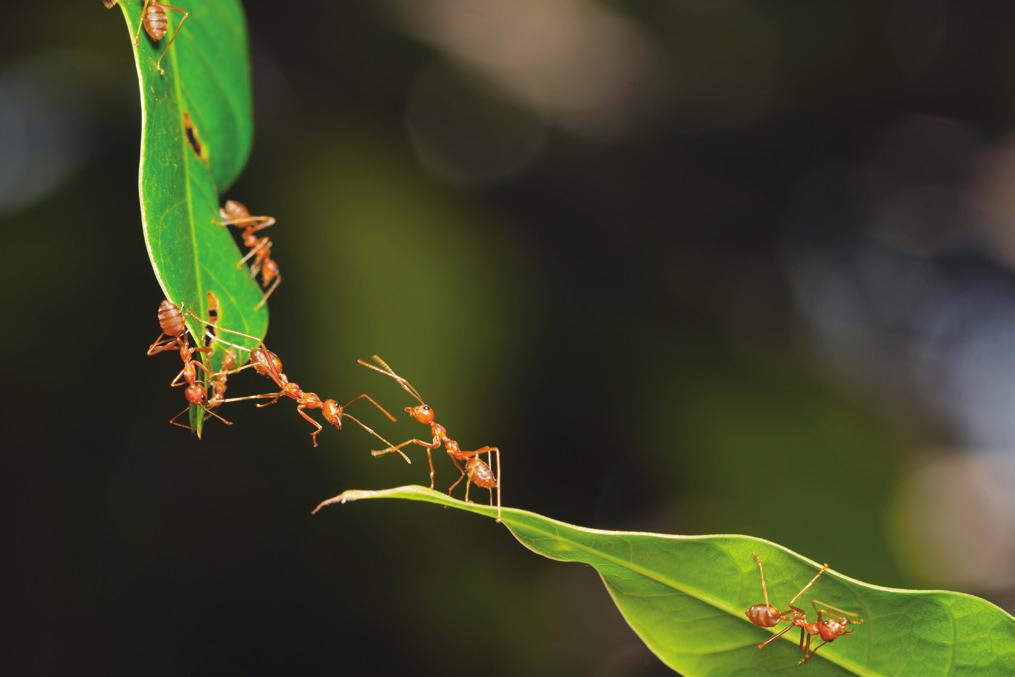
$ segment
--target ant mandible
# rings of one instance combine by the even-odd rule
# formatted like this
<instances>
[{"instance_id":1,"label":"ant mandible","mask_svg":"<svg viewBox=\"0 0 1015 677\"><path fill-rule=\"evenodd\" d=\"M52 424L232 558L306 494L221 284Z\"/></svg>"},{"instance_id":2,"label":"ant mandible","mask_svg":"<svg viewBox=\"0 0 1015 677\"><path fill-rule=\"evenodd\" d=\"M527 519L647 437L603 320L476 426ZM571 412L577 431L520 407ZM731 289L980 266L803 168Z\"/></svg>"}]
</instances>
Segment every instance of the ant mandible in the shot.
<instances>
[{"instance_id":1,"label":"ant mandible","mask_svg":"<svg viewBox=\"0 0 1015 677\"><path fill-rule=\"evenodd\" d=\"M765 603L751 606L745 613L752 624L768 628L773 627L784 621L789 621L789 625L773 635L764 642L758 645L758 649L763 649L795 627L799 627L801 631L799 647L805 654L798 664L804 664L823 646L842 636L851 634L847 626L860 624L864 621L856 613L845 611L819 600L812 600L811 603L817 614L817 621L810 623L806 619L806 611L794 605L796 601L809 589L828 568L828 564L823 564L818 572L794 597L788 604L789 609L782 611L770 604L762 564L759 556L754 553L753 558L759 569ZM823 642L811 650L811 642L814 635L820 635Z\"/></svg>"},{"instance_id":2,"label":"ant mandible","mask_svg":"<svg viewBox=\"0 0 1015 677\"><path fill-rule=\"evenodd\" d=\"M389 445L386 449L371 451L375 457L391 453L402 453L401 448L413 443L426 449L430 473L430 488L433 489L435 479L432 452L442 445L460 473L460 477L448 488L449 495L462 480L466 479L465 501L468 501L470 484L475 484L490 491L492 503L493 492L496 488L497 522L501 520L501 473L499 448L491 446L484 446L471 451L463 451L457 442L449 437L445 427L436 421L434 410L426 404L418 391L405 379L394 372L389 365L375 354L372 358L376 365L362 360L356 360L359 364L392 378L410 395L420 403L416 406L411 406L404 409L414 420L431 428L432 438L430 442L414 438L393 446ZM493 472L490 465L490 454L496 454L497 474ZM478 457L483 454L487 454L487 462ZM464 470L459 461L463 461L465 466Z\"/></svg>"},{"instance_id":3,"label":"ant mandible","mask_svg":"<svg viewBox=\"0 0 1015 677\"><path fill-rule=\"evenodd\" d=\"M142 27L149 37L156 43L160 42L167 31L169 22L166 10L170 10L184 14L165 49L159 58L156 65L160 75L164 75L165 71L161 66L161 61L168 52L183 26L189 16L189 12L183 9L154 0L146 0L142 9L142 18L134 38L135 45L140 45L140 34ZM108 9L115 3L103 0Z\"/></svg>"},{"instance_id":4,"label":"ant mandible","mask_svg":"<svg viewBox=\"0 0 1015 677\"><path fill-rule=\"evenodd\" d=\"M289 397L297 402L297 413L316 428L310 433L314 447L318 446L317 437L324 427L306 412L306 410L321 409L324 419L338 430L342 430L342 418L348 418L386 445L391 446L390 442L370 427L346 411L347 407L358 400L365 398L393 422L397 419L366 393L361 393L343 405L332 399L322 400L316 393L305 391L282 372L282 363L276 354L269 350L263 342L252 336L233 330L221 328L218 330L229 332L258 342L257 347L250 349L233 346L249 352L250 361L242 367L234 368L235 360L229 368L223 363L224 369L212 375L213 383L217 378L222 377L224 392L224 380L227 375L234 374L252 367L257 373L273 381L278 387L280 391L233 398L222 398L219 403L224 403L260 399L272 399L268 403L255 405L260 409L275 404L283 397ZM209 323L191 313L193 318L207 325ZM233 345L215 335L215 339L228 345ZM405 462L411 463L410 459L402 453Z\"/></svg>"},{"instance_id":5,"label":"ant mandible","mask_svg":"<svg viewBox=\"0 0 1015 677\"><path fill-rule=\"evenodd\" d=\"M272 242L267 236L259 237L255 234L275 224L275 218L270 216L253 216L242 202L228 199L220 210L221 221L216 219L215 223L226 226L232 225L242 227L242 243L250 250L235 266L240 267L252 256L254 260L250 267L251 273L254 277L261 274L261 285L267 289L263 294L261 301L254 307L255 311L260 309L282 281L278 264L271 256Z\"/></svg>"}]
</instances>

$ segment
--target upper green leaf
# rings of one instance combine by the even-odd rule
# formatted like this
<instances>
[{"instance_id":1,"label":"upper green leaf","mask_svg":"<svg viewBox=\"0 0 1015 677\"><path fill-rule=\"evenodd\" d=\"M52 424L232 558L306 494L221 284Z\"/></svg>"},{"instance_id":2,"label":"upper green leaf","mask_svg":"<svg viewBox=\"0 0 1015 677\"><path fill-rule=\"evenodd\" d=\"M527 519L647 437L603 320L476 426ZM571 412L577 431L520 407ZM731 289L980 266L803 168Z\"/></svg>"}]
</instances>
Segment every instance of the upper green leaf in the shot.
<instances>
[{"instance_id":1,"label":"upper green leaf","mask_svg":"<svg viewBox=\"0 0 1015 677\"><path fill-rule=\"evenodd\" d=\"M794 670L800 657L795 629L761 652L755 647L772 632L752 625L744 615L749 607L763 602L759 573L751 555L757 553L763 559L771 603L782 608L815 575L818 564L770 541L739 535L679 536L647 533L603 531L574 526L524 510L503 509L503 522L523 545L546 558L588 564L598 571L623 616L650 649L668 666L687 675L759 674ZM983 599L956 592L893 589L866 584L829 569L799 602L816 620L809 603L812 598L859 614L864 622L851 633L822 648L798 674L828 675L852 673L866 675L1015 675L1015 618ZM497 509L460 501L423 487L411 486L381 491L346 491L333 501L346 502L371 498L398 498L435 503L494 517Z\"/></svg>"},{"instance_id":2,"label":"upper green leaf","mask_svg":"<svg viewBox=\"0 0 1015 677\"><path fill-rule=\"evenodd\" d=\"M141 29L139 42L134 47L141 94L142 134L139 188L144 234L153 268L167 299L208 317L208 292L213 292L220 304L220 327L263 338L267 328L267 309L254 310L263 293L245 265L238 265L242 256L227 227L216 224L221 191L231 185L247 161L252 141L252 108L247 38L242 8L237 0L217 0L186 7L191 13L162 62L164 75L155 66L183 16L170 10L170 30L157 44ZM121 0L120 4L132 42L140 24L144 0ZM191 320L187 321L195 336L204 336L204 327ZM209 362L217 369L220 357L218 351ZM233 340L249 347L253 342L233 336ZM190 418L200 430L200 415ZM242 364L246 355L237 355Z\"/></svg>"}]
</instances>

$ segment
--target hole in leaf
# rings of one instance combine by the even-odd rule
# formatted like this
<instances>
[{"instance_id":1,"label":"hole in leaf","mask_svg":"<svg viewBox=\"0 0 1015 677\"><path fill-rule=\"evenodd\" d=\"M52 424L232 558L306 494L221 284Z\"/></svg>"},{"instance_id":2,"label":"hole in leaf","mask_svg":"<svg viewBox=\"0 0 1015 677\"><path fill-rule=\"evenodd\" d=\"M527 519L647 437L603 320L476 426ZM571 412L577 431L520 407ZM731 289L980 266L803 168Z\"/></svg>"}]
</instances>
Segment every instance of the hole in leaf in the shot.
<instances>
[{"instance_id":1,"label":"hole in leaf","mask_svg":"<svg viewBox=\"0 0 1015 677\"><path fill-rule=\"evenodd\" d=\"M184 111L183 116L183 121L187 140L198 157L204 161L207 161L207 154L205 146L202 143L197 129L188 113Z\"/></svg>"},{"instance_id":2,"label":"hole in leaf","mask_svg":"<svg viewBox=\"0 0 1015 677\"><path fill-rule=\"evenodd\" d=\"M208 321L213 329L217 328L217 324L221 318L221 312L219 303L217 297L213 292L209 291L206 295L208 306ZM204 345L214 346L214 342L212 337L212 333L208 332Z\"/></svg>"}]
</instances>

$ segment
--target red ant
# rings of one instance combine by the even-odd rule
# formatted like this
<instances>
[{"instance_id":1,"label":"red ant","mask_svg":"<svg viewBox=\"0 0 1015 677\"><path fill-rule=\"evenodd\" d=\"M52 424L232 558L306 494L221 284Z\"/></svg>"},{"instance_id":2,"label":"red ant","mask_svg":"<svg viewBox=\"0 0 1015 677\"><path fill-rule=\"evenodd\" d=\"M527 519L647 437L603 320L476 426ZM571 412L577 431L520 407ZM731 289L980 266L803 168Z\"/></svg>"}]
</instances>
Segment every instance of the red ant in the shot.
<instances>
[{"instance_id":1,"label":"red ant","mask_svg":"<svg viewBox=\"0 0 1015 677\"><path fill-rule=\"evenodd\" d=\"M343 417L351 419L367 432L390 447L391 443L367 425L346 411L347 407L358 400L365 398L393 422L397 419L366 393L361 393L343 405L332 399L322 400L316 393L303 391L299 385L289 380L286 374L282 372L282 363L278 356L267 348L263 341L259 341L258 346L252 349L240 348L249 351L250 360L248 364L238 368L228 368L223 364L223 370L213 375L213 381L219 377L223 377L251 368L259 374L272 380L279 388L279 392L267 393L219 400L223 403L259 399L271 399L271 402L256 405L259 409L275 404L283 397L289 397L297 402L297 413L316 428L311 434L314 447L318 446L317 437L324 427L305 411L320 409L325 420L341 431ZM233 330L223 329L224 331L257 341L255 337ZM192 317L205 324L208 323L191 313ZM402 454L407 463L412 463L408 457ZM216 336L216 340L228 343Z\"/></svg>"},{"instance_id":2,"label":"red ant","mask_svg":"<svg viewBox=\"0 0 1015 677\"><path fill-rule=\"evenodd\" d=\"M170 424L192 430L190 426L177 423L176 419L189 410L190 405L202 407L211 415L230 426L231 422L212 412L211 408L222 403L221 396L218 403L210 406L205 387L197 381L197 368L201 369L207 374L211 373L203 363L194 359L194 353L211 353L212 347L190 346L186 324L181 309L168 300L163 300L158 307L158 319L162 333L148 348L147 355L151 356L172 349L178 349L183 367L170 383L170 387L186 386L184 393L188 406L169 420ZM225 382L223 378L221 385L213 385L217 392L220 387L222 395L225 391Z\"/></svg>"},{"instance_id":3,"label":"red ant","mask_svg":"<svg viewBox=\"0 0 1015 677\"><path fill-rule=\"evenodd\" d=\"M134 38L135 45L140 45L140 34L142 27L149 37L156 43L160 42L167 32L169 22L166 10L182 13L183 17L178 25L165 49L156 64L160 75L164 75L165 71L161 66L161 61L168 52L183 26L189 16L189 12L183 9L154 0L146 0L142 9L142 18ZM102 0L108 9L115 5L115 0Z\"/></svg>"},{"instance_id":4,"label":"red ant","mask_svg":"<svg viewBox=\"0 0 1015 677\"><path fill-rule=\"evenodd\" d=\"M242 226L242 242L250 251L236 264L237 269L253 256L254 260L250 267L251 273L255 277L260 273L262 286L267 288L260 302L254 307L255 311L260 309L282 281L278 264L271 256L272 241L267 237L259 237L255 234L275 224L275 218L270 216L252 216L244 203L228 199L220 210L221 219L215 222L220 225Z\"/></svg>"},{"instance_id":5,"label":"red ant","mask_svg":"<svg viewBox=\"0 0 1015 677\"><path fill-rule=\"evenodd\" d=\"M393 378L409 394L419 402L418 406L405 407L405 411L416 421L431 428L432 438L430 442L414 438L393 446L389 445L386 449L371 451L375 457L391 453L402 453L401 448L410 444L418 445L426 449L430 473L430 488L434 489L434 470L432 452L442 445L460 473L460 477L448 488L448 495L463 479L467 480L464 500L468 501L470 484L475 484L490 491L491 505L493 498L493 490L496 489L497 521L501 519L500 462L499 448L487 445L472 451L462 451L458 443L449 437L445 427L436 422L434 410L426 404L417 390L406 379L396 374L379 356L375 355L371 357L379 366L360 360L356 361L361 365ZM491 453L496 454L497 474L493 473L489 463ZM487 454L487 462L478 457L483 454ZM466 464L464 470L458 461L462 461Z\"/></svg>"},{"instance_id":6,"label":"red ant","mask_svg":"<svg viewBox=\"0 0 1015 677\"><path fill-rule=\"evenodd\" d=\"M817 614L817 621L808 624L805 611L794 604L817 580L828 568L828 564L823 564L819 571L797 594L788 604L789 609L782 611L770 605L761 561L758 555L754 553L753 557L759 569L765 602L751 607L745 613L750 622L760 627L773 627L784 621L790 621L789 625L773 635L764 642L758 645L758 649L763 649L795 627L799 627L801 631L799 646L805 655L797 664L806 663L821 647L841 636L851 634L847 628L850 624L857 625L863 622L858 614L846 611L815 599L811 603ZM823 642L811 650L811 642L814 635L820 635ZM826 614L832 618L825 618ZM837 613L831 613L829 609Z\"/></svg>"}]
</instances>

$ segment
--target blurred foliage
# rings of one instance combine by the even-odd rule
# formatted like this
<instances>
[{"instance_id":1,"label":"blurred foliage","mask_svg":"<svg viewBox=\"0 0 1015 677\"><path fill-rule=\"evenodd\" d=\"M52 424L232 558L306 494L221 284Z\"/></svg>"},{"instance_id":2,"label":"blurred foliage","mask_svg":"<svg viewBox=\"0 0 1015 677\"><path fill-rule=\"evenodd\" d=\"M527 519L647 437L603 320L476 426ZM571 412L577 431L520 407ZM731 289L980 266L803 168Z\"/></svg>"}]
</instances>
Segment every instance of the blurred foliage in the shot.
<instances>
[{"instance_id":1,"label":"blurred foliage","mask_svg":"<svg viewBox=\"0 0 1015 677\"><path fill-rule=\"evenodd\" d=\"M955 587L1015 609L1012 441L984 424L1011 421L1011 298L1009 170L1015 121L1014 43L1005 37L1015 9L900 0L887 3L612 2L494 3L496 11L459 12L450 0L425 3L248 2L257 134L248 168L228 194L280 219L272 234L285 281L272 298L271 342L294 380L338 400L367 390L396 409L404 396L354 364L377 352L408 373L463 445L495 444L503 449L507 503L602 528L686 533L745 532L769 538L857 577L896 586ZM99 3L28 4L0 28L0 209L7 263L0 271L11 330L0 334L7 405L0 412L10 549L13 670L21 674L364 673L667 675L615 612L592 572L565 570L521 554L490 525L452 513L385 504L335 523L308 519L307 508L344 486L384 487L426 480L422 465L372 458L361 430L325 431L315 451L292 407L235 407L231 429L209 428L201 443L165 425L179 398L164 386L173 373L143 356L160 296L138 237L136 186L139 111L122 21ZM253 392L264 384L252 376L229 381L231 393ZM381 433L402 440L419 432L404 422ZM608 84L568 100L568 85ZM451 483L453 468L442 458L437 481ZM601 45L584 71L581 49ZM506 124L512 144L492 143Z\"/></svg>"}]
</instances>

